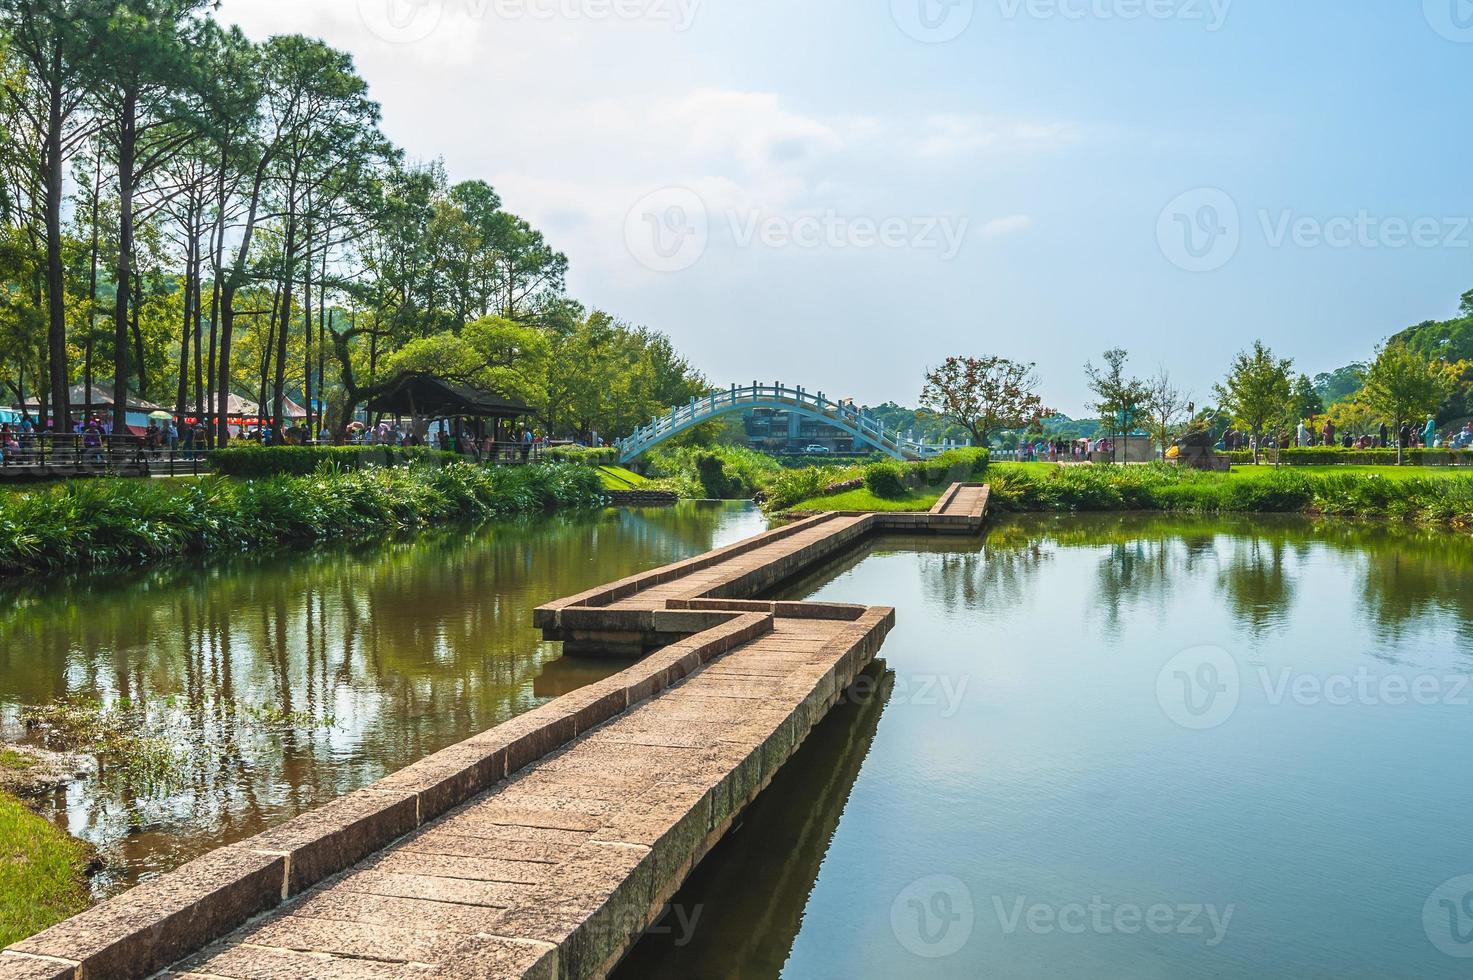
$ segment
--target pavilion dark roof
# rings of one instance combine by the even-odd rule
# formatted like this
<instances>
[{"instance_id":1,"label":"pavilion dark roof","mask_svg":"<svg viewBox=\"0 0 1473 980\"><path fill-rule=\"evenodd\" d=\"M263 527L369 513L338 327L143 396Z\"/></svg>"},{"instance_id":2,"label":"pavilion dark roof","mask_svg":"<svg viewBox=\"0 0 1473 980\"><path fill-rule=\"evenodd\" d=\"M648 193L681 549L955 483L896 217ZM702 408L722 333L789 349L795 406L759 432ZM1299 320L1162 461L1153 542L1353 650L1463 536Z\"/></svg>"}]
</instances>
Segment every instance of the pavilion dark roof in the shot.
<instances>
[{"instance_id":1,"label":"pavilion dark roof","mask_svg":"<svg viewBox=\"0 0 1473 980\"><path fill-rule=\"evenodd\" d=\"M427 373L409 373L400 377L391 388L369 402L367 411L374 413L435 418L513 418L534 415L536 410L519 401L491 392L469 386L459 385Z\"/></svg>"}]
</instances>

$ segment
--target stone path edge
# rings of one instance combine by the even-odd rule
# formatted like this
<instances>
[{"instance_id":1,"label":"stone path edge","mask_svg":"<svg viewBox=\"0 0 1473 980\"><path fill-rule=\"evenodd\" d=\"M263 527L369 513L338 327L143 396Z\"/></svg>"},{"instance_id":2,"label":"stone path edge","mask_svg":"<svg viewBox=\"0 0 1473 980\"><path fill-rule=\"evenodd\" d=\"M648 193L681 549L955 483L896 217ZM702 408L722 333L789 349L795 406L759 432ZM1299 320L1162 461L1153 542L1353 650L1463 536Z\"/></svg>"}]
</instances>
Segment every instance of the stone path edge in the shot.
<instances>
[{"instance_id":1,"label":"stone path edge","mask_svg":"<svg viewBox=\"0 0 1473 980\"><path fill-rule=\"evenodd\" d=\"M85 980L148 977L378 851L600 725L661 692L727 652L773 630L774 612L705 612L726 621L650 655L624 671L566 695L428 757L377 782L247 840L223 847L109 900L0 952L0 978L7 980Z\"/></svg>"}]
</instances>

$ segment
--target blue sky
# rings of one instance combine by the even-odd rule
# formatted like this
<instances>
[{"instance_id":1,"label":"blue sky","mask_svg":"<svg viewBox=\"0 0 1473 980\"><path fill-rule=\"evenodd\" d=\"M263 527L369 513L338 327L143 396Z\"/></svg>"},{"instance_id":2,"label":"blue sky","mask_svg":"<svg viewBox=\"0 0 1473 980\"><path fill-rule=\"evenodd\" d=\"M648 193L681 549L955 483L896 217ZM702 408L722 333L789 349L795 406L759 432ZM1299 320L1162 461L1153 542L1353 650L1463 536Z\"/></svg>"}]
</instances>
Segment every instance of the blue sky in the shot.
<instances>
[{"instance_id":1,"label":"blue sky","mask_svg":"<svg viewBox=\"0 0 1473 980\"><path fill-rule=\"evenodd\" d=\"M667 332L715 384L780 380L872 402L915 403L925 369L953 353L997 354L1038 362L1047 401L1072 415L1085 413L1084 363L1112 345L1126 347L1139 374L1164 366L1203 403L1232 353L1260 337L1311 375L1366 356L1379 340L1413 322L1450 315L1473 282L1473 197L1467 192L1473 140L1463 112L1473 74L1473 3L1462 0L714 0L225 0L220 16L258 37L291 29L317 34L353 52L385 111L385 130L416 158L443 157L453 179L485 178L571 258L570 290L586 302Z\"/></svg>"}]
</instances>

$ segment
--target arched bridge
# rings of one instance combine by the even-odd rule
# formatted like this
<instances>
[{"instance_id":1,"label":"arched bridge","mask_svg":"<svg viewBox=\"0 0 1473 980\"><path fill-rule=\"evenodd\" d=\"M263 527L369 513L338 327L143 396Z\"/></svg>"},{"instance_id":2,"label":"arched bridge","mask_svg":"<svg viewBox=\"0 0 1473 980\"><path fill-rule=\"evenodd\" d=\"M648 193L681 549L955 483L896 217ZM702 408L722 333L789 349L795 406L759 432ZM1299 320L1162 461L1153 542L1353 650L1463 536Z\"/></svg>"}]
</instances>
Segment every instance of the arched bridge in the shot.
<instances>
[{"instance_id":1,"label":"arched bridge","mask_svg":"<svg viewBox=\"0 0 1473 980\"><path fill-rule=\"evenodd\" d=\"M906 440L900 433L891 431L866 413L831 400L821 392L815 394L800 387L786 387L781 384L763 385L755 383L744 387L733 385L729 390L719 391L677 407L616 443L623 463L627 463L664 441L695 426L727 414L757 409L769 409L785 411L829 425L852 436L857 447L868 446L897 460L916 460L939 454L948 447Z\"/></svg>"}]
</instances>

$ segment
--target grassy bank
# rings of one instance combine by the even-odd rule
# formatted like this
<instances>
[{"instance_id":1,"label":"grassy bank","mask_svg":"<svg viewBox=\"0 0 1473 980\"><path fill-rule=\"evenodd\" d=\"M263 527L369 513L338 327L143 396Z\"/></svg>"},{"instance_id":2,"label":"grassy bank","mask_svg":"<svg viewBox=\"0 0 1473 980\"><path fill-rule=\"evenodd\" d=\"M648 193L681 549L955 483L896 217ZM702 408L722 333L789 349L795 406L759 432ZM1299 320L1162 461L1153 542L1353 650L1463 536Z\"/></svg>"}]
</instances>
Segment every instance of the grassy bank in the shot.
<instances>
[{"instance_id":1,"label":"grassy bank","mask_svg":"<svg viewBox=\"0 0 1473 980\"><path fill-rule=\"evenodd\" d=\"M557 508L595 506L604 499L598 472L589 467L563 464L500 469L457 463L347 472L326 468L308 476L278 476L257 480L217 478L186 482L109 479L73 482L0 498L0 574L19 574L88 567L135 564L169 558L389 533L449 522L540 513Z\"/></svg>"},{"instance_id":2,"label":"grassy bank","mask_svg":"<svg viewBox=\"0 0 1473 980\"><path fill-rule=\"evenodd\" d=\"M1205 473L1166 465L1106 467L1061 467L1042 464L996 464L988 470L993 506L1000 510L1030 512L1107 511L1159 511L1189 513L1292 513L1377 518L1462 527L1473 525L1473 476L1433 471L1272 468L1239 468L1228 474Z\"/></svg>"},{"instance_id":3,"label":"grassy bank","mask_svg":"<svg viewBox=\"0 0 1473 980\"><path fill-rule=\"evenodd\" d=\"M946 487L937 486L915 491L909 491L900 497L888 498L879 496L866 487L804 500L792 510L832 511L895 512L929 511L938 501Z\"/></svg>"},{"instance_id":4,"label":"grassy bank","mask_svg":"<svg viewBox=\"0 0 1473 980\"><path fill-rule=\"evenodd\" d=\"M900 463L887 460L865 464L811 467L781 471L762 488L761 505L769 512L835 510L886 511L929 510L951 483L970 481L987 472L989 456L985 450L959 448L922 462Z\"/></svg>"},{"instance_id":5,"label":"grassy bank","mask_svg":"<svg viewBox=\"0 0 1473 980\"><path fill-rule=\"evenodd\" d=\"M0 948L42 930L86 908L90 900L86 882L87 852L82 844L29 810L13 796L0 791Z\"/></svg>"}]
</instances>

